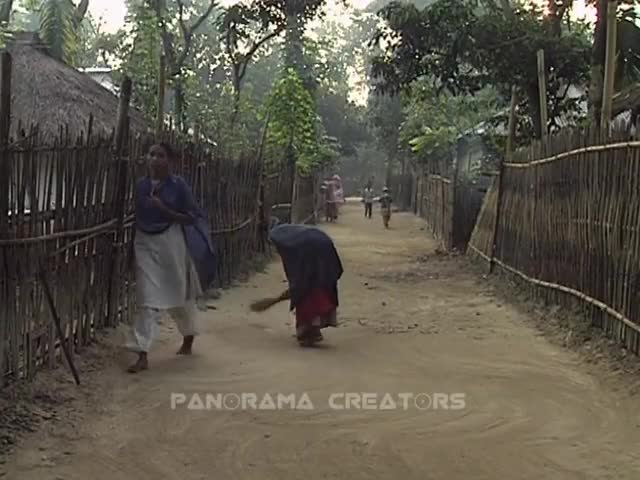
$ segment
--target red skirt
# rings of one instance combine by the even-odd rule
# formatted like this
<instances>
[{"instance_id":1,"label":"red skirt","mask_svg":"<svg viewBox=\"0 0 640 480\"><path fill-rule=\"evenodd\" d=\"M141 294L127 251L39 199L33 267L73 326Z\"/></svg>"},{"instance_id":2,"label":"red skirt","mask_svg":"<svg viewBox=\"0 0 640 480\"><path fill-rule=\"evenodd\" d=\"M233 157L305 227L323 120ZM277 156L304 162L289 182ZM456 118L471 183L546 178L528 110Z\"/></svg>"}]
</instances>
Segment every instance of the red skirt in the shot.
<instances>
[{"instance_id":1,"label":"red skirt","mask_svg":"<svg viewBox=\"0 0 640 480\"><path fill-rule=\"evenodd\" d=\"M310 325L316 326L319 319L323 319L332 315L335 311L337 307L329 292L324 289L313 289L304 299L300 304L296 306L296 326L299 327ZM323 328L330 325L319 326Z\"/></svg>"}]
</instances>

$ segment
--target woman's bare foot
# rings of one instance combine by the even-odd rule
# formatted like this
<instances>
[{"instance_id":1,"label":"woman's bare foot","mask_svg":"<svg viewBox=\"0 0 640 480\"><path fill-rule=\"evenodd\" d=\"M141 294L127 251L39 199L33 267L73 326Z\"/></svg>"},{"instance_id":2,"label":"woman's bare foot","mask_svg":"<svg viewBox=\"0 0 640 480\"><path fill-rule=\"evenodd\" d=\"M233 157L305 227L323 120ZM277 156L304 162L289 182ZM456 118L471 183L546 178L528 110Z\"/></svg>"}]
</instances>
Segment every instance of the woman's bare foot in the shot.
<instances>
[{"instance_id":1,"label":"woman's bare foot","mask_svg":"<svg viewBox=\"0 0 640 480\"><path fill-rule=\"evenodd\" d=\"M183 343L180 349L177 353L177 355L186 355L184 356L192 355L192 348L194 340L194 336L186 336L188 337L184 337Z\"/></svg>"},{"instance_id":2,"label":"woman's bare foot","mask_svg":"<svg viewBox=\"0 0 640 480\"><path fill-rule=\"evenodd\" d=\"M128 368L128 373L130 373L135 374L148 369L148 365L147 354L145 353L139 353L139 356L137 361L135 364Z\"/></svg>"}]
</instances>

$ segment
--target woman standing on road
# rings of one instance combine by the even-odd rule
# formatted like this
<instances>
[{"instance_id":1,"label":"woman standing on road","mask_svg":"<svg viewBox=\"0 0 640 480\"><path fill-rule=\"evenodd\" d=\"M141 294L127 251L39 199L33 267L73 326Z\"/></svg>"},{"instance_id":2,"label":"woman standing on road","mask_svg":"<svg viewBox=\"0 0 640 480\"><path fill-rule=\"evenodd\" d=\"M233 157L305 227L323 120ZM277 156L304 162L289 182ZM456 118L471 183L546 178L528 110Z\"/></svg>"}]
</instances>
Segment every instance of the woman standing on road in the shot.
<instances>
[{"instance_id":1,"label":"woman standing on road","mask_svg":"<svg viewBox=\"0 0 640 480\"><path fill-rule=\"evenodd\" d=\"M196 299L211 282L215 266L212 247L205 218L197 205L190 188L183 178L170 173L171 162L177 157L169 145L162 143L151 147L149 154L149 175L140 181L136 189L136 230L134 246L136 265L136 288L138 312L133 329L134 342L127 347L138 353L138 361L128 369L130 373L136 373L148 368L147 356L157 332L159 322L166 312L173 317L184 340L178 355L191 355L196 329L197 312ZM201 269L196 269L194 258Z\"/></svg>"},{"instance_id":2,"label":"woman standing on road","mask_svg":"<svg viewBox=\"0 0 640 480\"><path fill-rule=\"evenodd\" d=\"M338 282L343 272L342 264L333 242L327 234L317 228L300 225L282 225L274 228L270 234L270 239L275 246L282 260L289 287L279 298L279 300L291 300L290 308L296 312L296 334L299 344L304 347L308 347L324 340L320 330L329 327L337 327L338 289Z\"/></svg>"},{"instance_id":3,"label":"woman standing on road","mask_svg":"<svg viewBox=\"0 0 640 480\"><path fill-rule=\"evenodd\" d=\"M338 217L338 209L336 197L335 192L335 186L334 182L330 180L326 182L325 197L325 206L326 218L328 222L334 222Z\"/></svg>"}]
</instances>

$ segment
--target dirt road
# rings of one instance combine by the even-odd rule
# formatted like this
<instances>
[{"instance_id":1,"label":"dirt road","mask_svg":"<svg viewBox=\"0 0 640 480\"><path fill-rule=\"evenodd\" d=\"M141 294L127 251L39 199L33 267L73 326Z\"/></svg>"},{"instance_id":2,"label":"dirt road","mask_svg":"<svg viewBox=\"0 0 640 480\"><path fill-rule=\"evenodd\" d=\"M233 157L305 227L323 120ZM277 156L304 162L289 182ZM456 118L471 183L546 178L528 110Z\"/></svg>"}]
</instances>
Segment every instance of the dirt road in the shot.
<instances>
[{"instance_id":1,"label":"dirt road","mask_svg":"<svg viewBox=\"0 0 640 480\"><path fill-rule=\"evenodd\" d=\"M322 349L301 350L292 338L293 324L285 304L261 316L246 312L250 300L280 291L284 277L279 263L241 287L228 291L204 320L204 335L197 340L197 356L176 359L177 333L167 330L151 356L151 370L135 378L121 372L130 357L120 358L99 379L101 402L74 417L75 432L44 432L30 439L6 465L6 479L25 480L294 479L539 480L640 479L640 404L623 393L612 393L581 364L577 355L554 346L533 329L517 309L501 303L478 277L461 268L463 262L439 257L418 220L409 215L395 215L391 231L384 231L379 217L366 221L357 207L348 207L338 224L326 227L340 248L346 271L341 288L341 328L327 331ZM169 407L172 391L191 400L224 394L255 394L259 401L280 400L276 394L293 395L300 407L314 406L313 410L293 410L281 404L279 410L235 409L232 395L226 409L188 410L185 406ZM397 409L361 409L351 396L351 409L334 409L346 405L346 397L331 394L366 392L379 394L378 403L388 392ZM445 409L441 399L436 407L413 401L403 393L464 394L464 409Z\"/></svg>"}]
</instances>

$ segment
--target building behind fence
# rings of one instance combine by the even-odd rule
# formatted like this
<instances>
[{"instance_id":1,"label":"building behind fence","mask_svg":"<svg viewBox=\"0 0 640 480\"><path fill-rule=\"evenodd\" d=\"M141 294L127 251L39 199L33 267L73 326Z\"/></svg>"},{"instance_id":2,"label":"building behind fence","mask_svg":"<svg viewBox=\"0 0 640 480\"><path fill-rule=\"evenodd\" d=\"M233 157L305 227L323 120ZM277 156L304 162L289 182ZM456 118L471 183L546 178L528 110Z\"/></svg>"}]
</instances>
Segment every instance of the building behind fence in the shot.
<instances>
[{"instance_id":1,"label":"building behind fence","mask_svg":"<svg viewBox=\"0 0 640 480\"><path fill-rule=\"evenodd\" d=\"M485 201L470 243L470 254L498 266L522 279L546 300L576 303L588 307L590 320L635 353L640 351L640 146L637 140L630 141L628 133L618 133L611 136L593 132L566 132L519 152L503 167L502 180L496 179Z\"/></svg>"}]
</instances>

